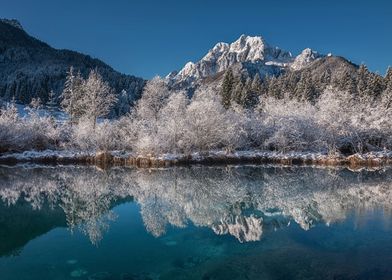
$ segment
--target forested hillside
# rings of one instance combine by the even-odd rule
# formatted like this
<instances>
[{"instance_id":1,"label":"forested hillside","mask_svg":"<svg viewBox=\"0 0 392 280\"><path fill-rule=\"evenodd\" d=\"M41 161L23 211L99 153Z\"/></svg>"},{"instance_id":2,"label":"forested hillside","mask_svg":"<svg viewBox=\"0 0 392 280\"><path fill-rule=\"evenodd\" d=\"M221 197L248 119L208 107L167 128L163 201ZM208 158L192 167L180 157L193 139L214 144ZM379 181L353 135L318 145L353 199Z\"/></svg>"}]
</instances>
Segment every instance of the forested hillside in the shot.
<instances>
[{"instance_id":1,"label":"forested hillside","mask_svg":"<svg viewBox=\"0 0 392 280\"><path fill-rule=\"evenodd\" d=\"M22 28L19 22L7 20L0 20L0 98L7 100L15 99L15 101L25 104L29 104L33 98L40 98L41 102L45 103L49 102L49 92L53 90L56 104L60 102L59 96L63 90L66 74L70 67L73 66L75 71L79 71L83 77L87 77L91 69L97 69L115 91L119 98L119 102L114 108L113 113L125 113L140 96L145 82L143 79L132 76L119 73L103 62L80 53L68 50L61 50L55 49L43 42L28 35Z\"/></svg>"}]
</instances>

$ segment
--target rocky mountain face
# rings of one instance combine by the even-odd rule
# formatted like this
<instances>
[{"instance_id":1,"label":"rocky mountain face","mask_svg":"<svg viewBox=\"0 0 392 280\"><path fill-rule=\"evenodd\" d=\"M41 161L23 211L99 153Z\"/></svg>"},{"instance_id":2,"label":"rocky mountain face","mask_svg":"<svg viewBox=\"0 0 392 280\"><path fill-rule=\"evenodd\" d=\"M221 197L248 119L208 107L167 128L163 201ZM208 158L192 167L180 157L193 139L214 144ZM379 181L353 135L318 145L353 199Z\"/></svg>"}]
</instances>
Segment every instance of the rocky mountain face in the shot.
<instances>
[{"instance_id":1,"label":"rocky mountain face","mask_svg":"<svg viewBox=\"0 0 392 280\"><path fill-rule=\"evenodd\" d=\"M68 50L60 50L52 48L47 44L27 34L23 29L21 24L16 20L1 19L0 22L0 98L6 100L14 99L18 102L25 104L29 103L31 99L39 97L44 103L48 101L49 97L49 93L52 89L58 97L62 91L67 71L72 65L76 71L80 71L85 78L91 69L97 68L105 80L107 80L119 95L119 102L116 108L116 113L121 113L127 110L136 99L140 97L145 82L143 79L132 76L119 73L103 62L80 53Z\"/></svg>"},{"instance_id":2,"label":"rocky mountain face","mask_svg":"<svg viewBox=\"0 0 392 280\"><path fill-rule=\"evenodd\" d=\"M198 63L188 62L180 72L173 72L168 75L168 77L173 83L185 82L191 84L199 79L209 77L226 70L231 67L237 64L242 65L246 70L250 66L255 65L261 76L272 74L279 72L281 68L287 67L293 60L290 53L275 47L268 45L262 37L252 37L243 35L237 40L231 44L223 43L217 43Z\"/></svg>"},{"instance_id":3,"label":"rocky mountain face","mask_svg":"<svg viewBox=\"0 0 392 280\"><path fill-rule=\"evenodd\" d=\"M286 73L295 73L299 74L304 71L320 72L319 67L321 67L322 71L333 72L338 68L340 72L345 71L354 71L357 67L347 60L330 54L324 55L308 48L304 49L298 56L294 56L289 52L270 45L262 37L256 36L254 37L243 35L232 44L224 43L218 43L199 61L195 63L189 62L179 71L171 72L166 78L168 82L173 88L182 89L193 89L203 85L221 85L224 71L231 69L235 75L240 76L244 79L254 77L257 73L261 79L268 77L276 77Z\"/></svg>"},{"instance_id":4,"label":"rocky mountain face","mask_svg":"<svg viewBox=\"0 0 392 280\"><path fill-rule=\"evenodd\" d=\"M306 48L297 56L291 64L290 67L293 70L300 70L307 66L312 62L317 59L323 57L323 55L321 55L315 51L311 50L310 48Z\"/></svg>"}]
</instances>

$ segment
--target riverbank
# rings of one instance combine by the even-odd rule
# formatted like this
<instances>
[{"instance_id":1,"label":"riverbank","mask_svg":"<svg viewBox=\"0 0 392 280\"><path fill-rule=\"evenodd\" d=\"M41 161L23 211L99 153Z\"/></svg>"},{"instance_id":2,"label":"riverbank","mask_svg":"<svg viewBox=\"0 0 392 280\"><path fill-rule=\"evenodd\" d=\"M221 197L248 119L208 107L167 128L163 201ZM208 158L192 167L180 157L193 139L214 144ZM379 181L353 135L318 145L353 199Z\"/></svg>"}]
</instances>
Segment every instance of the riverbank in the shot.
<instances>
[{"instance_id":1,"label":"riverbank","mask_svg":"<svg viewBox=\"0 0 392 280\"><path fill-rule=\"evenodd\" d=\"M135 166L141 168L153 168L190 165L195 164L209 165L232 164L269 164L292 165L311 165L334 166L365 167L375 167L392 164L392 152L387 151L366 153L362 154L355 154L347 156L340 154L331 155L327 154L310 152L293 152L283 153L268 151L239 151L231 153L223 151L212 151L207 153L177 154L164 154L160 156L146 155L140 155L132 153L119 151L105 152L91 152L46 150L44 151L28 151L21 153L11 153L0 155L0 164L9 165L14 165L20 163L59 164L74 164L97 165L102 167L115 165L120 166Z\"/></svg>"}]
</instances>

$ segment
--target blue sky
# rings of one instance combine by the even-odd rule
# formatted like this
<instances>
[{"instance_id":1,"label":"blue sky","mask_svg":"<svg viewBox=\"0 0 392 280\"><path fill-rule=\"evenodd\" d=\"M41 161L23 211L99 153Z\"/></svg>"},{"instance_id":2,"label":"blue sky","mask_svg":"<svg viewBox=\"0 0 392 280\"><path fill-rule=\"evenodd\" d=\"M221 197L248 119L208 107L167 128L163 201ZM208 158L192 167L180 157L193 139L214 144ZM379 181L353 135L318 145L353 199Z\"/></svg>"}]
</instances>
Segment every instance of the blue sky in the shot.
<instances>
[{"instance_id":1,"label":"blue sky","mask_svg":"<svg viewBox=\"0 0 392 280\"><path fill-rule=\"evenodd\" d=\"M317 1L300 0L296 1L249 1L245 0L237 1L227 0L223 1L201 0L197 1L175 0L141 0L137 1L115 0L108 1L100 0L69 0L65 1L47 0L0 0L0 17L19 19L27 32L57 48L66 48L79 51L101 59L121 72L149 78L157 74L164 75L173 70L181 68L187 61L197 61L218 41L232 42L242 34L263 36L269 43L290 51L295 55L308 46L322 53L330 53L343 56L358 64L363 63L367 64L371 70L384 74L387 67L392 64L392 1L384 0L362 1L363 0Z\"/></svg>"}]
</instances>

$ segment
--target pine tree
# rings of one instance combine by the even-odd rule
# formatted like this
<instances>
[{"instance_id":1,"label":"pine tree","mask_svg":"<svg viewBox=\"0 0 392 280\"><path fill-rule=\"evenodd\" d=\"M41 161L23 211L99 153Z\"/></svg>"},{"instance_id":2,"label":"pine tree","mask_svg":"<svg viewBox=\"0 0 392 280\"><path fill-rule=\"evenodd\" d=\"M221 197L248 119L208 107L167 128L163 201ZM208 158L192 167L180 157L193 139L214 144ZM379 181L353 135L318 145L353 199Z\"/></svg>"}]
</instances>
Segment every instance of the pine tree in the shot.
<instances>
[{"instance_id":1,"label":"pine tree","mask_svg":"<svg viewBox=\"0 0 392 280\"><path fill-rule=\"evenodd\" d=\"M359 98L364 98L364 97L369 95L368 87L369 77L369 72L366 66L362 64L357 71L357 92L359 96Z\"/></svg>"},{"instance_id":2,"label":"pine tree","mask_svg":"<svg viewBox=\"0 0 392 280\"><path fill-rule=\"evenodd\" d=\"M236 81L233 87L235 89L233 89L231 98L230 103L230 105L233 101L240 105L244 106L243 97L243 91L247 91L246 90L244 86L244 83L240 80L238 81Z\"/></svg>"},{"instance_id":3,"label":"pine tree","mask_svg":"<svg viewBox=\"0 0 392 280\"><path fill-rule=\"evenodd\" d=\"M375 98L379 97L383 91L384 89L384 82L383 78L379 75L375 73L371 73L369 74L368 85L368 89L367 91L369 95Z\"/></svg>"},{"instance_id":4,"label":"pine tree","mask_svg":"<svg viewBox=\"0 0 392 280\"><path fill-rule=\"evenodd\" d=\"M48 97L48 103L47 101L46 106L51 115L53 115L53 113L55 110L57 106L56 97L56 96L53 90L50 90Z\"/></svg>"},{"instance_id":5,"label":"pine tree","mask_svg":"<svg viewBox=\"0 0 392 280\"><path fill-rule=\"evenodd\" d=\"M284 75L285 81L285 87L284 89L285 93L294 94L295 92L296 86L300 78L299 75L293 72L290 72Z\"/></svg>"},{"instance_id":6,"label":"pine tree","mask_svg":"<svg viewBox=\"0 0 392 280\"><path fill-rule=\"evenodd\" d=\"M255 79L248 78L246 81L241 94L242 98L241 97L243 107L246 108L250 108L256 106L258 100L256 90L260 90L261 86L261 84L260 80L259 80L255 82ZM257 87L254 90L253 87Z\"/></svg>"},{"instance_id":7,"label":"pine tree","mask_svg":"<svg viewBox=\"0 0 392 280\"><path fill-rule=\"evenodd\" d=\"M281 91L280 80L277 78L275 77L271 77L273 78L268 79L268 96L276 98L282 98L283 96L282 92Z\"/></svg>"},{"instance_id":8,"label":"pine tree","mask_svg":"<svg viewBox=\"0 0 392 280\"><path fill-rule=\"evenodd\" d=\"M331 85L332 78L332 74L330 69L326 69L328 70L324 72L323 73L320 78L320 82L322 85L322 90L324 90L329 86Z\"/></svg>"},{"instance_id":9,"label":"pine tree","mask_svg":"<svg viewBox=\"0 0 392 280\"><path fill-rule=\"evenodd\" d=\"M253 78L251 85L251 90L256 93L262 92L261 91L262 87L262 83L259 73L256 73L256 74Z\"/></svg>"},{"instance_id":10,"label":"pine tree","mask_svg":"<svg viewBox=\"0 0 392 280\"><path fill-rule=\"evenodd\" d=\"M118 97L118 105L116 109L116 112L118 116L124 115L129 112L130 108L130 103L129 96L126 90L124 89L122 89L122 90Z\"/></svg>"},{"instance_id":11,"label":"pine tree","mask_svg":"<svg viewBox=\"0 0 392 280\"><path fill-rule=\"evenodd\" d=\"M383 95L384 105L387 107L385 108L390 108L392 105L392 68L390 67L389 67L386 74L384 78L384 90L382 94Z\"/></svg>"},{"instance_id":12,"label":"pine tree","mask_svg":"<svg viewBox=\"0 0 392 280\"><path fill-rule=\"evenodd\" d=\"M254 87L254 83L253 82L252 90L254 91L255 95L259 97L262 96L267 96L268 94L268 77L267 77L263 79L260 84L259 87Z\"/></svg>"},{"instance_id":13,"label":"pine tree","mask_svg":"<svg viewBox=\"0 0 392 280\"><path fill-rule=\"evenodd\" d=\"M230 69L226 71L223 81L221 90L222 102L223 104L226 109L230 107L231 103L232 96L234 88L234 77L233 73L231 69Z\"/></svg>"},{"instance_id":14,"label":"pine tree","mask_svg":"<svg viewBox=\"0 0 392 280\"><path fill-rule=\"evenodd\" d=\"M384 91L391 92L392 92L392 68L390 67L389 67L386 74L384 78Z\"/></svg>"},{"instance_id":15,"label":"pine tree","mask_svg":"<svg viewBox=\"0 0 392 280\"><path fill-rule=\"evenodd\" d=\"M62 100L61 102L61 106L66 113L68 113L70 120L71 124L75 122L83 113L83 109L82 105L81 100L83 96L83 79L79 71L76 75L72 66L67 73L66 80L63 91L61 95Z\"/></svg>"},{"instance_id":16,"label":"pine tree","mask_svg":"<svg viewBox=\"0 0 392 280\"><path fill-rule=\"evenodd\" d=\"M302 101L309 101L314 99L315 95L314 87L311 75L309 71L302 71L300 79L296 87L295 93L298 99Z\"/></svg>"},{"instance_id":17,"label":"pine tree","mask_svg":"<svg viewBox=\"0 0 392 280\"><path fill-rule=\"evenodd\" d=\"M351 94L355 94L357 90L357 86L355 80L355 79L350 72L351 71L345 70L337 81L336 80L335 86L337 89L342 90L346 92Z\"/></svg>"},{"instance_id":18,"label":"pine tree","mask_svg":"<svg viewBox=\"0 0 392 280\"><path fill-rule=\"evenodd\" d=\"M35 110L41 109L42 103L40 98L39 97L37 98L33 98L30 103L29 105L30 107L31 108Z\"/></svg>"},{"instance_id":19,"label":"pine tree","mask_svg":"<svg viewBox=\"0 0 392 280\"><path fill-rule=\"evenodd\" d=\"M384 83L386 86L387 88L389 85L392 89L392 67L388 67L387 72L384 78Z\"/></svg>"}]
</instances>

